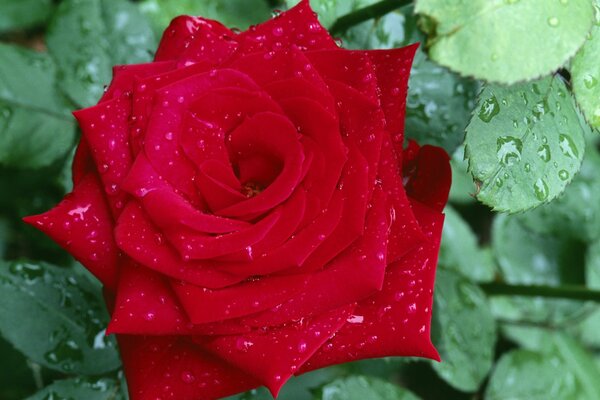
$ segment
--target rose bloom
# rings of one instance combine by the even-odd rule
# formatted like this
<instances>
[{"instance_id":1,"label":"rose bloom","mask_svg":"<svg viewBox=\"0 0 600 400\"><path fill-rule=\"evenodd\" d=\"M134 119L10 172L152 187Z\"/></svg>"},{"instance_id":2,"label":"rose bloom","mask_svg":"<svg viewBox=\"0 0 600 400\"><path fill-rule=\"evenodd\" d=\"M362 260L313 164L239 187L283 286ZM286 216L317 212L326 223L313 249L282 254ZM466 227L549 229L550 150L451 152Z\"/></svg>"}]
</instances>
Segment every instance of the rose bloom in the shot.
<instances>
[{"instance_id":1,"label":"rose bloom","mask_svg":"<svg viewBox=\"0 0 600 400\"><path fill-rule=\"evenodd\" d=\"M439 359L430 339L432 293L443 218L450 182L449 158L442 149L411 143L403 150L404 118L408 76L416 45L391 50L351 51L341 49L318 21L307 0L271 20L239 34L212 20L186 16L177 17L166 30L153 63L114 67L114 78L98 105L74 113L83 132L73 165L74 189L56 208L25 220L54 239L102 281L112 318L107 331L117 335L131 399L214 399L265 385L275 395L292 375L358 359L387 356L415 356Z\"/></svg>"}]
</instances>

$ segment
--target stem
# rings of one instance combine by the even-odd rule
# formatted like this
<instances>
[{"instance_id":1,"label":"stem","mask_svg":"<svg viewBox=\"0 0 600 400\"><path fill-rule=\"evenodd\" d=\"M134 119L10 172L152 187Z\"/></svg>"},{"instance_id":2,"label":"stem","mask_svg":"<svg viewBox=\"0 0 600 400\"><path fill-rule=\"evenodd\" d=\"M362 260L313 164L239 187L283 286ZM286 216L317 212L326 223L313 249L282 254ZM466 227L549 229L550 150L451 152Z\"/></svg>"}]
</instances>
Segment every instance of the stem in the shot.
<instances>
[{"instance_id":1,"label":"stem","mask_svg":"<svg viewBox=\"0 0 600 400\"><path fill-rule=\"evenodd\" d=\"M578 300L600 302L600 291L596 290L591 290L581 286L561 286L557 287L538 285L513 285L501 283L484 283L479 286L489 295L510 295L532 297L540 297Z\"/></svg>"},{"instance_id":2,"label":"stem","mask_svg":"<svg viewBox=\"0 0 600 400\"><path fill-rule=\"evenodd\" d=\"M383 0L366 7L361 8L342 16L338 18L332 26L330 32L332 35L341 34L353 26L373 18L378 18L394 10L409 4L412 3L412 0Z\"/></svg>"}]
</instances>

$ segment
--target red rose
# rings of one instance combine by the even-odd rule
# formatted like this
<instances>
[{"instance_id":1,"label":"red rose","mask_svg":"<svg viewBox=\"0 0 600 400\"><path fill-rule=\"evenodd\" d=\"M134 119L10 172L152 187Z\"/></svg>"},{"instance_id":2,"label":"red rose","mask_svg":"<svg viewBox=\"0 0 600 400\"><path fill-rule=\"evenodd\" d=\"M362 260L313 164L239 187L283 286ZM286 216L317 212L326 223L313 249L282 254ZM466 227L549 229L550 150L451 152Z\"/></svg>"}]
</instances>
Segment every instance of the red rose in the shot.
<instances>
[{"instance_id":1,"label":"red rose","mask_svg":"<svg viewBox=\"0 0 600 400\"><path fill-rule=\"evenodd\" d=\"M290 376L324 366L369 357L394 356L438 357L429 337L433 283L443 217L450 181L448 157L441 149L413 144L402 150L406 89L415 45L387 51L349 51L340 49L319 22L305 0L295 8L239 35L215 21L185 16L176 18L164 34L154 63L115 67L113 81L98 105L74 113L83 132L73 166L74 190L54 210L25 220L48 234L104 283L112 319L107 331L117 334L132 399L202 399L222 397L265 384L275 395Z\"/></svg>"}]
</instances>

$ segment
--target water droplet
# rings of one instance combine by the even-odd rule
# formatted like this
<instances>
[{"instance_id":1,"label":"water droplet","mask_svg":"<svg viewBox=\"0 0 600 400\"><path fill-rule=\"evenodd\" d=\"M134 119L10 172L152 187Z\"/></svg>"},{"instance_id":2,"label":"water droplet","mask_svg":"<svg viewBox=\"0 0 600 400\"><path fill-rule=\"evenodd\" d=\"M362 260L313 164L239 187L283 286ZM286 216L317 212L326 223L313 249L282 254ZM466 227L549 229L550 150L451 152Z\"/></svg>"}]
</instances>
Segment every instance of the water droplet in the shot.
<instances>
[{"instance_id":1,"label":"water droplet","mask_svg":"<svg viewBox=\"0 0 600 400\"><path fill-rule=\"evenodd\" d=\"M578 158L578 150L576 146L570 136L563 134L559 134L559 147L562 153L566 156L570 158Z\"/></svg>"},{"instance_id":2,"label":"water droplet","mask_svg":"<svg viewBox=\"0 0 600 400\"><path fill-rule=\"evenodd\" d=\"M156 316L154 312L148 312L144 315L144 319L147 321L151 321L154 320Z\"/></svg>"},{"instance_id":3,"label":"water droplet","mask_svg":"<svg viewBox=\"0 0 600 400\"><path fill-rule=\"evenodd\" d=\"M181 375L181 380L185 383L189 384L195 381L195 377L192 373L188 371L184 371Z\"/></svg>"},{"instance_id":4,"label":"water droplet","mask_svg":"<svg viewBox=\"0 0 600 400\"><path fill-rule=\"evenodd\" d=\"M546 144L544 144L539 147L537 151L537 155L545 162L549 162L551 160L551 156L550 147Z\"/></svg>"},{"instance_id":5,"label":"water droplet","mask_svg":"<svg viewBox=\"0 0 600 400\"><path fill-rule=\"evenodd\" d=\"M550 17L549 19L548 17L548 22L549 26L553 27L557 27L559 24L559 19L556 17Z\"/></svg>"},{"instance_id":6,"label":"water droplet","mask_svg":"<svg viewBox=\"0 0 600 400\"><path fill-rule=\"evenodd\" d=\"M300 343L298 345L298 351L301 353L305 352L307 349L307 343L304 341L300 341Z\"/></svg>"},{"instance_id":7,"label":"water droplet","mask_svg":"<svg viewBox=\"0 0 600 400\"><path fill-rule=\"evenodd\" d=\"M170 141L173 140L173 132L169 132L165 133L165 139Z\"/></svg>"},{"instance_id":8,"label":"water droplet","mask_svg":"<svg viewBox=\"0 0 600 400\"><path fill-rule=\"evenodd\" d=\"M569 172L563 169L558 172L559 179L560 179L564 181L568 180L570 176Z\"/></svg>"},{"instance_id":9,"label":"water droplet","mask_svg":"<svg viewBox=\"0 0 600 400\"><path fill-rule=\"evenodd\" d=\"M583 79L585 87L589 89L590 89L594 88L597 84L598 82L596 78L592 75L590 74L586 74Z\"/></svg>"},{"instance_id":10,"label":"water droplet","mask_svg":"<svg viewBox=\"0 0 600 400\"><path fill-rule=\"evenodd\" d=\"M541 179L538 179L534 185L533 189L534 189L535 196L539 199L537 200L543 201L547 199L549 194L549 189L545 181Z\"/></svg>"},{"instance_id":11,"label":"water droplet","mask_svg":"<svg viewBox=\"0 0 600 400\"><path fill-rule=\"evenodd\" d=\"M497 100L495 96L492 96L484 101L482 105L478 114L479 118L486 123L491 121L500 111L500 107Z\"/></svg>"},{"instance_id":12,"label":"water droplet","mask_svg":"<svg viewBox=\"0 0 600 400\"><path fill-rule=\"evenodd\" d=\"M284 32L282 27L280 26L276 26L278 27L273 28L272 32L274 36L282 36Z\"/></svg>"},{"instance_id":13,"label":"water droplet","mask_svg":"<svg viewBox=\"0 0 600 400\"><path fill-rule=\"evenodd\" d=\"M531 168L530 164L528 163L526 163L524 167L525 172L530 172Z\"/></svg>"},{"instance_id":14,"label":"water droplet","mask_svg":"<svg viewBox=\"0 0 600 400\"><path fill-rule=\"evenodd\" d=\"M506 166L510 166L520 161L523 147L523 143L520 139L510 136L502 136L497 139L497 154L498 160Z\"/></svg>"}]
</instances>

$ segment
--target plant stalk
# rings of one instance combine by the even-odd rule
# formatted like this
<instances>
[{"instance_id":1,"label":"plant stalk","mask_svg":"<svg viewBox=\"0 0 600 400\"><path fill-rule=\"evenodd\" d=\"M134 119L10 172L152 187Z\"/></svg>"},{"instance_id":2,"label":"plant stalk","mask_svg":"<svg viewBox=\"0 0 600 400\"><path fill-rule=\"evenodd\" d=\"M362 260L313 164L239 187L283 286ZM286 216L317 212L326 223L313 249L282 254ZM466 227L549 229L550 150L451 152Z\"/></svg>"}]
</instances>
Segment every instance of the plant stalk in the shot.
<instances>
[{"instance_id":1,"label":"plant stalk","mask_svg":"<svg viewBox=\"0 0 600 400\"><path fill-rule=\"evenodd\" d=\"M576 300L600 302L600 291L591 289L581 286L570 285L562 286L526 285L514 285L494 282L494 283L479 284L483 291L492 296L503 295L550 298Z\"/></svg>"},{"instance_id":2,"label":"plant stalk","mask_svg":"<svg viewBox=\"0 0 600 400\"><path fill-rule=\"evenodd\" d=\"M412 0L383 0L369 6L358 9L340 17L337 19L330 29L330 33L333 35L343 34L345 31L354 26L370 19L378 18L394 10L412 3Z\"/></svg>"}]
</instances>

